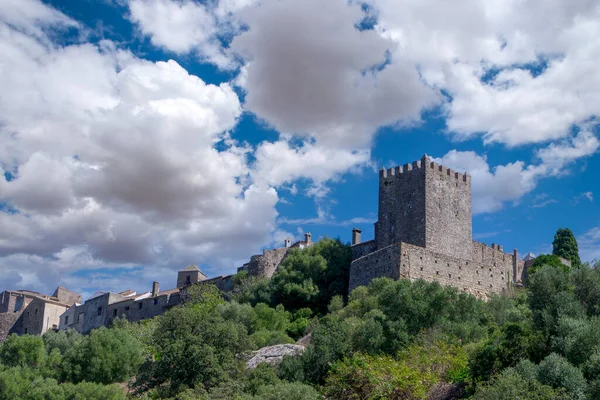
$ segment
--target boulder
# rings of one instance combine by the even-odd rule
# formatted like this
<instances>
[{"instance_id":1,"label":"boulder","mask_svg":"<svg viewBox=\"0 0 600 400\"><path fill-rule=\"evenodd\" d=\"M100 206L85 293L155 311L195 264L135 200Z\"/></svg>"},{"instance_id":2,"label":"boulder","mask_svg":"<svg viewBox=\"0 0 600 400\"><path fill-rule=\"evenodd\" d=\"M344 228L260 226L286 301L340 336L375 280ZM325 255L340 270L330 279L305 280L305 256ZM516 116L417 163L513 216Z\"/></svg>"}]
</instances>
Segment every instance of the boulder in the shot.
<instances>
[{"instance_id":1,"label":"boulder","mask_svg":"<svg viewBox=\"0 0 600 400\"><path fill-rule=\"evenodd\" d=\"M255 368L262 363L276 364L280 362L284 356L289 355L296 356L302 354L305 349L304 346L292 344L281 344L277 345L264 347L253 353L253 356L247 361L246 366L247 369L251 369Z\"/></svg>"}]
</instances>

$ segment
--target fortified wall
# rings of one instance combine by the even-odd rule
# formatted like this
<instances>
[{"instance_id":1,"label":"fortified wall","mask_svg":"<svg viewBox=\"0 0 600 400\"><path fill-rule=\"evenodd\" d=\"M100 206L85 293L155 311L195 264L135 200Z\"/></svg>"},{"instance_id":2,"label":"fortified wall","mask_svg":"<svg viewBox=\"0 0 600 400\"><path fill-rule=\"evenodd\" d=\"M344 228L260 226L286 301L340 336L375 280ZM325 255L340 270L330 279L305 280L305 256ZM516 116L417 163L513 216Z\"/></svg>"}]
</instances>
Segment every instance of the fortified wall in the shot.
<instances>
[{"instance_id":1,"label":"fortified wall","mask_svg":"<svg viewBox=\"0 0 600 400\"><path fill-rule=\"evenodd\" d=\"M468 173L462 174L437 164L424 155L421 160L388 170L382 169L379 174L378 220L375 224L375 239L360 243L360 230L354 229L352 244L353 261L351 265L349 286L350 290L362 285L366 285L375 277L405 278L413 280L422 279L455 287L479 297L485 297L490 293L500 293L510 288L512 283L517 282L523 269L523 261L519 260L517 250L509 254L504 253L502 246L494 244L490 246L472 240L471 179Z\"/></svg>"}]
</instances>

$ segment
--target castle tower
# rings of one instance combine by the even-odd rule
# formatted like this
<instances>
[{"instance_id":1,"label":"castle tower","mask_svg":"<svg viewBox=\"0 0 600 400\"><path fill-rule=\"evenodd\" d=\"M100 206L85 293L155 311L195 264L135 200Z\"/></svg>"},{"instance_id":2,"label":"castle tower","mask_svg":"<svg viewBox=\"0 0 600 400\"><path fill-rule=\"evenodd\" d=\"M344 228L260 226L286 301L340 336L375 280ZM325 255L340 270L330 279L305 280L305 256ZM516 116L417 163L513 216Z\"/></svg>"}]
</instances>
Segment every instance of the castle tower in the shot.
<instances>
[{"instance_id":1,"label":"castle tower","mask_svg":"<svg viewBox=\"0 0 600 400\"><path fill-rule=\"evenodd\" d=\"M463 259L470 259L472 255L471 185L470 175L453 171L433 162L425 154L421 160L388 170L382 169L379 175L379 198L378 221L375 225L377 248L381 249L395 243L403 242L426 248L437 253Z\"/></svg>"},{"instance_id":2,"label":"castle tower","mask_svg":"<svg viewBox=\"0 0 600 400\"><path fill-rule=\"evenodd\" d=\"M185 287L185 286L201 281L206 280L206 275L200 271L196 265L192 264L182 270L178 271L177 282L177 288Z\"/></svg>"}]
</instances>

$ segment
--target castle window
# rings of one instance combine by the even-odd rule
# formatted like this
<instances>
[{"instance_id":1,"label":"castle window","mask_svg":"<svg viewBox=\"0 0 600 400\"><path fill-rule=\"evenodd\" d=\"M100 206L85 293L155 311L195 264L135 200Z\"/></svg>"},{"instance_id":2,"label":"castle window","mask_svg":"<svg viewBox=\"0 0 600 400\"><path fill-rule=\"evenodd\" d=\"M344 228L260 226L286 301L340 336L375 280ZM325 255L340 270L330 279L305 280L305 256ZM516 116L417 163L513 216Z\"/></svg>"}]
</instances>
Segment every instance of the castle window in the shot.
<instances>
[{"instance_id":1,"label":"castle window","mask_svg":"<svg viewBox=\"0 0 600 400\"><path fill-rule=\"evenodd\" d=\"M113 317L116 317L117 315L117 311L118 313L117 309L114 309L113 312Z\"/></svg>"},{"instance_id":2,"label":"castle window","mask_svg":"<svg viewBox=\"0 0 600 400\"><path fill-rule=\"evenodd\" d=\"M142 304L144 303L140 302L138 304L138 309L142 309Z\"/></svg>"},{"instance_id":3,"label":"castle window","mask_svg":"<svg viewBox=\"0 0 600 400\"><path fill-rule=\"evenodd\" d=\"M460 270L463 268L459 265L458 268Z\"/></svg>"},{"instance_id":4,"label":"castle window","mask_svg":"<svg viewBox=\"0 0 600 400\"><path fill-rule=\"evenodd\" d=\"M70 316L65 316L65 325L68 325L69 317Z\"/></svg>"},{"instance_id":5,"label":"castle window","mask_svg":"<svg viewBox=\"0 0 600 400\"><path fill-rule=\"evenodd\" d=\"M464 264L469 265L468 261Z\"/></svg>"},{"instance_id":6,"label":"castle window","mask_svg":"<svg viewBox=\"0 0 600 400\"><path fill-rule=\"evenodd\" d=\"M129 307L125 307L125 312L129 311L130 307L128 306Z\"/></svg>"},{"instance_id":7,"label":"castle window","mask_svg":"<svg viewBox=\"0 0 600 400\"><path fill-rule=\"evenodd\" d=\"M435 260L435 264L436 263L439 261Z\"/></svg>"},{"instance_id":8,"label":"castle window","mask_svg":"<svg viewBox=\"0 0 600 400\"><path fill-rule=\"evenodd\" d=\"M439 275L439 271L436 271L436 275Z\"/></svg>"},{"instance_id":9,"label":"castle window","mask_svg":"<svg viewBox=\"0 0 600 400\"><path fill-rule=\"evenodd\" d=\"M461 277L459 275L458 280L461 280Z\"/></svg>"},{"instance_id":10,"label":"castle window","mask_svg":"<svg viewBox=\"0 0 600 400\"><path fill-rule=\"evenodd\" d=\"M481 285L481 281L478 281L478 284Z\"/></svg>"},{"instance_id":11,"label":"castle window","mask_svg":"<svg viewBox=\"0 0 600 400\"><path fill-rule=\"evenodd\" d=\"M24 333L27 334L28 332L28 328L25 328Z\"/></svg>"},{"instance_id":12,"label":"castle window","mask_svg":"<svg viewBox=\"0 0 600 400\"><path fill-rule=\"evenodd\" d=\"M447 263L447 266L450 267L450 265L451 264Z\"/></svg>"},{"instance_id":13,"label":"castle window","mask_svg":"<svg viewBox=\"0 0 600 400\"><path fill-rule=\"evenodd\" d=\"M480 271L476 270L476 274L479 274L479 272Z\"/></svg>"},{"instance_id":14,"label":"castle window","mask_svg":"<svg viewBox=\"0 0 600 400\"><path fill-rule=\"evenodd\" d=\"M493 286L491 283L490 285L489 285L491 289Z\"/></svg>"},{"instance_id":15,"label":"castle window","mask_svg":"<svg viewBox=\"0 0 600 400\"><path fill-rule=\"evenodd\" d=\"M158 303L158 298L155 298L154 301L154 305L157 305Z\"/></svg>"},{"instance_id":16,"label":"castle window","mask_svg":"<svg viewBox=\"0 0 600 400\"><path fill-rule=\"evenodd\" d=\"M452 275L450 274L448 274L449 278L452 278Z\"/></svg>"},{"instance_id":17,"label":"castle window","mask_svg":"<svg viewBox=\"0 0 600 400\"><path fill-rule=\"evenodd\" d=\"M192 276L188 275L186 277L186 283L187 285L191 284L191 277Z\"/></svg>"},{"instance_id":18,"label":"castle window","mask_svg":"<svg viewBox=\"0 0 600 400\"><path fill-rule=\"evenodd\" d=\"M493 274L490 274L490 277L493 277Z\"/></svg>"},{"instance_id":19,"label":"castle window","mask_svg":"<svg viewBox=\"0 0 600 400\"><path fill-rule=\"evenodd\" d=\"M34 315L37 315L38 313L38 309L36 308L34 312Z\"/></svg>"},{"instance_id":20,"label":"castle window","mask_svg":"<svg viewBox=\"0 0 600 400\"><path fill-rule=\"evenodd\" d=\"M420 267L420 271L423 271L423 267Z\"/></svg>"},{"instance_id":21,"label":"castle window","mask_svg":"<svg viewBox=\"0 0 600 400\"><path fill-rule=\"evenodd\" d=\"M421 261L423 258L421 255L420 257Z\"/></svg>"},{"instance_id":22,"label":"castle window","mask_svg":"<svg viewBox=\"0 0 600 400\"><path fill-rule=\"evenodd\" d=\"M98 307L97 310L97 315L100 316L102 315L102 307Z\"/></svg>"}]
</instances>

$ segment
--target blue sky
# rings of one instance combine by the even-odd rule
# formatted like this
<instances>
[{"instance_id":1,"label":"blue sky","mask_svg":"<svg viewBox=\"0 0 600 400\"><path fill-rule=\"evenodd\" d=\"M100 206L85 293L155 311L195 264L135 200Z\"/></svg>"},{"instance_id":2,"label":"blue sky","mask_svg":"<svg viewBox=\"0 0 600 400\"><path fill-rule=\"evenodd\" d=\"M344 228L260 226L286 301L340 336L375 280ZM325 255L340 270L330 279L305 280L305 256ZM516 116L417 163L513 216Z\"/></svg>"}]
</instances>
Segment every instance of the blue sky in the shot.
<instances>
[{"instance_id":1,"label":"blue sky","mask_svg":"<svg viewBox=\"0 0 600 400\"><path fill-rule=\"evenodd\" d=\"M0 258L0 290L19 287L50 293L58 284L89 294L96 290L149 290L154 279L165 289L175 285L176 271L194 262L210 276L232 273L252 255L310 231L314 238L327 236L349 241L352 227L362 228L364 240L372 237L377 211L377 169L412 162L426 153L451 168L469 171L473 178L473 235L478 240L537 254L550 251L554 231L569 226L579 239L582 259L600 258L599 151L600 75L595 63L600 55L600 6L593 2L554 1L546 8L538 2L406 0L331 1L251 0L198 1L190 0L0 0Z\"/></svg>"}]
</instances>

